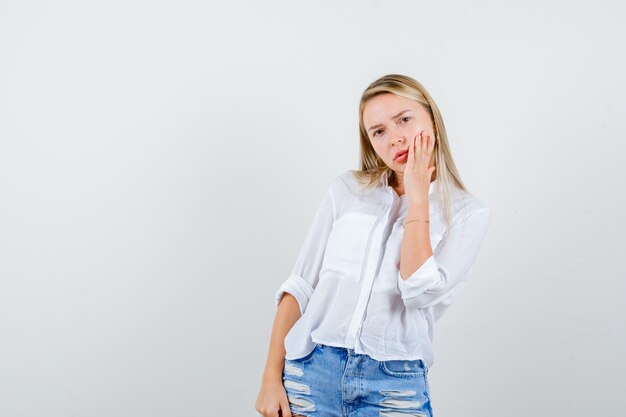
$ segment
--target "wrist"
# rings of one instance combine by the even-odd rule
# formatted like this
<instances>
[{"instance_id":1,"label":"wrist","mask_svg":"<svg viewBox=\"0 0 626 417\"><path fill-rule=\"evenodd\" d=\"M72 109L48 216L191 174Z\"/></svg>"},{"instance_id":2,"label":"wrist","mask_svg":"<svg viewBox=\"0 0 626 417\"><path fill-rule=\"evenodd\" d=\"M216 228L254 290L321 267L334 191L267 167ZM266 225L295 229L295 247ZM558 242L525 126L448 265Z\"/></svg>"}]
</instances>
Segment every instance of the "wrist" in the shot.
<instances>
[{"instance_id":1,"label":"wrist","mask_svg":"<svg viewBox=\"0 0 626 417\"><path fill-rule=\"evenodd\" d=\"M281 381L282 383L282 374L283 370L281 368L280 370L276 369L266 369L263 374L262 379L265 382L270 382Z\"/></svg>"},{"instance_id":2,"label":"wrist","mask_svg":"<svg viewBox=\"0 0 626 417\"><path fill-rule=\"evenodd\" d=\"M429 206L428 201L424 202L410 202L407 214L407 219L418 219L429 220Z\"/></svg>"}]
</instances>

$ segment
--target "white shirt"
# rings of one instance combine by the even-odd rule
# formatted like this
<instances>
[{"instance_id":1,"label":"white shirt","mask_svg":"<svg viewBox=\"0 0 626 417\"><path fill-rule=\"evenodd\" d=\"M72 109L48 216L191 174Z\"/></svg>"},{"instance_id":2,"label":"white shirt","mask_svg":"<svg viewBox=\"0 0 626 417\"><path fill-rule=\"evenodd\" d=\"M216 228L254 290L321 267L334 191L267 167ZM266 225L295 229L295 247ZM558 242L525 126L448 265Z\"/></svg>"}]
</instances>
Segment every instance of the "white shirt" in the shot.
<instances>
[{"instance_id":1,"label":"white shirt","mask_svg":"<svg viewBox=\"0 0 626 417\"><path fill-rule=\"evenodd\" d=\"M443 215L443 204L437 197L443 195L437 188L438 180L431 182L429 192L430 237L433 254L406 281L401 278L399 270L403 226L408 210L406 194L399 196L389 184L387 175L383 175L375 189L362 190L351 172L347 171L333 179L318 208L290 276L282 284L274 296L277 308L284 291L291 294L298 300L301 316L285 337L286 359L297 359L310 353L317 343L352 348L357 353L364 353L379 361L395 359L422 359L429 368L435 360L432 348L434 323L457 298L465 285L490 222L491 210L475 197L456 188L451 190L452 228L447 232Z\"/></svg>"}]
</instances>

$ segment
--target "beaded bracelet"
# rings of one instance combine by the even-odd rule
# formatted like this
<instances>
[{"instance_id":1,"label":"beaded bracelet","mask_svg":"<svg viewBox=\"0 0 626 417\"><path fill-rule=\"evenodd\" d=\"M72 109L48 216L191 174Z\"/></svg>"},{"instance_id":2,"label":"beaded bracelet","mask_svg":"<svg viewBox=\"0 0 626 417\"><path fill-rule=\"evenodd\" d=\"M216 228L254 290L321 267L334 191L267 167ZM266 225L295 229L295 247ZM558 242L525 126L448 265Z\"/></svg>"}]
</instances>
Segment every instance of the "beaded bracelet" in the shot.
<instances>
[{"instance_id":1,"label":"beaded bracelet","mask_svg":"<svg viewBox=\"0 0 626 417\"><path fill-rule=\"evenodd\" d=\"M429 223L429 220L425 220L413 219L415 220L411 220L404 222L403 226L407 226L405 225L411 222L421 221L424 222Z\"/></svg>"}]
</instances>

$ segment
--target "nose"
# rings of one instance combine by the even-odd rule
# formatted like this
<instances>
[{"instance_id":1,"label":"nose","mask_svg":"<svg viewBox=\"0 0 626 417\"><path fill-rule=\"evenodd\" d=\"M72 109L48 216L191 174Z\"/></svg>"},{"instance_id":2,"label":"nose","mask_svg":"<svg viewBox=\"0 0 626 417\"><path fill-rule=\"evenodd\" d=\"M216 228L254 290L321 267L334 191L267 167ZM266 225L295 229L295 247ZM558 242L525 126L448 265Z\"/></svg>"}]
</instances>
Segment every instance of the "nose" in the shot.
<instances>
[{"instance_id":1,"label":"nose","mask_svg":"<svg viewBox=\"0 0 626 417\"><path fill-rule=\"evenodd\" d=\"M395 127L392 131L393 136L392 137L392 143L395 144L401 144L406 140L406 136L404 130L399 127Z\"/></svg>"}]
</instances>

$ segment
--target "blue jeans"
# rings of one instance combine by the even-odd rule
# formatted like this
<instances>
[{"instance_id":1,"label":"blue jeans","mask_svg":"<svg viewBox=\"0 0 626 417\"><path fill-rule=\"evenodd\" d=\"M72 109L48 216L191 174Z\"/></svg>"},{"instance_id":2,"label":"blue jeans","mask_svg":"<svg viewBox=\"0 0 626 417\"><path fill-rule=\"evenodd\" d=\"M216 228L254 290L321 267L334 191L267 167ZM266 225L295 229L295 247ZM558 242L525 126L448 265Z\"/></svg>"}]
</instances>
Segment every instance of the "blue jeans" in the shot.
<instances>
[{"instance_id":1,"label":"blue jeans","mask_svg":"<svg viewBox=\"0 0 626 417\"><path fill-rule=\"evenodd\" d=\"M427 367L421 359L413 360L396 360L378 361L365 354L356 354L353 349L318 344L308 356L294 360L286 360L283 372L283 384L287 393L292 414L313 417L432 417Z\"/></svg>"}]
</instances>

